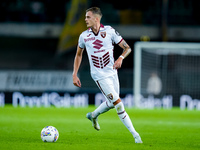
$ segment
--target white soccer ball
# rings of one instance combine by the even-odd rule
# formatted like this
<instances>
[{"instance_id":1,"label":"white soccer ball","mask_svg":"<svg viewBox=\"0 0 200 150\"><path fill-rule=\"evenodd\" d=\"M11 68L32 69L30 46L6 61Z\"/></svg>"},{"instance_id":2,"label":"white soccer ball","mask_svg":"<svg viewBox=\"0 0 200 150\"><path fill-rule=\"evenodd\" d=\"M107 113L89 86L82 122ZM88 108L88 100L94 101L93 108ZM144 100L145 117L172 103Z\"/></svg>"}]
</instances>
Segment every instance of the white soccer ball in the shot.
<instances>
[{"instance_id":1,"label":"white soccer ball","mask_svg":"<svg viewBox=\"0 0 200 150\"><path fill-rule=\"evenodd\" d=\"M58 130L54 127L52 126L47 126L43 128L41 132L41 137L42 141L47 142L56 142L58 140L59 134Z\"/></svg>"}]
</instances>

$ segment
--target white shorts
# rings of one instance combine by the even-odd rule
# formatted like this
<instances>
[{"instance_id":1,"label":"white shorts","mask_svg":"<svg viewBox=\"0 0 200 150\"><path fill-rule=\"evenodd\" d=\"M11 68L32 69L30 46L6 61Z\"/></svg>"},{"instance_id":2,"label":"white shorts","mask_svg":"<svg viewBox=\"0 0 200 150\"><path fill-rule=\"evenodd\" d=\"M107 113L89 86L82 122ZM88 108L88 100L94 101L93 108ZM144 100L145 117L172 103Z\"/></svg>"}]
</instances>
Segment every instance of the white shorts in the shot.
<instances>
[{"instance_id":1,"label":"white shorts","mask_svg":"<svg viewBox=\"0 0 200 150\"><path fill-rule=\"evenodd\" d=\"M116 73L115 75L105 78L106 79L97 80L96 83L99 88L104 96L106 97L106 100L110 102L111 103L112 103L119 99L119 83L118 76Z\"/></svg>"}]
</instances>

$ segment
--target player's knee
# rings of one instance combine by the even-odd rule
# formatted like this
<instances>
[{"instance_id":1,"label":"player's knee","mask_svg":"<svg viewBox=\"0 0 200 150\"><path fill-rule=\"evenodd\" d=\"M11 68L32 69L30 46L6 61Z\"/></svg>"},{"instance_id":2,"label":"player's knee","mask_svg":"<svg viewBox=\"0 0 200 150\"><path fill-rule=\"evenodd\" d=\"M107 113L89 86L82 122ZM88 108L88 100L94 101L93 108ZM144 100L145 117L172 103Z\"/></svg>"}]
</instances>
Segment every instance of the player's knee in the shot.
<instances>
[{"instance_id":1,"label":"player's knee","mask_svg":"<svg viewBox=\"0 0 200 150\"><path fill-rule=\"evenodd\" d=\"M111 109L115 107L114 106L113 103L106 101L106 105Z\"/></svg>"},{"instance_id":2,"label":"player's knee","mask_svg":"<svg viewBox=\"0 0 200 150\"><path fill-rule=\"evenodd\" d=\"M120 101L119 103L115 105L116 110L118 114L124 112L125 108L124 110L124 106L122 102Z\"/></svg>"}]
</instances>

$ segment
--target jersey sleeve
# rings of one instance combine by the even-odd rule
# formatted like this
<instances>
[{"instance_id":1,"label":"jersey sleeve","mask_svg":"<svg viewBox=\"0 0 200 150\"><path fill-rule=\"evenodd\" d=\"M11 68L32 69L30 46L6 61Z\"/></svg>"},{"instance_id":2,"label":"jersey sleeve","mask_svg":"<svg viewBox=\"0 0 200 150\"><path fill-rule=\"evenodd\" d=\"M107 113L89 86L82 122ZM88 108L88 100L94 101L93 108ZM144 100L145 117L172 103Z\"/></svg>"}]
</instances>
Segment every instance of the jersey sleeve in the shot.
<instances>
[{"instance_id":1,"label":"jersey sleeve","mask_svg":"<svg viewBox=\"0 0 200 150\"><path fill-rule=\"evenodd\" d=\"M122 36L114 29L113 28L111 29L112 35L112 39L113 43L118 44L123 40Z\"/></svg>"},{"instance_id":2,"label":"jersey sleeve","mask_svg":"<svg viewBox=\"0 0 200 150\"><path fill-rule=\"evenodd\" d=\"M85 45L84 40L82 34L79 36L78 45L79 47L83 49L85 48Z\"/></svg>"}]
</instances>

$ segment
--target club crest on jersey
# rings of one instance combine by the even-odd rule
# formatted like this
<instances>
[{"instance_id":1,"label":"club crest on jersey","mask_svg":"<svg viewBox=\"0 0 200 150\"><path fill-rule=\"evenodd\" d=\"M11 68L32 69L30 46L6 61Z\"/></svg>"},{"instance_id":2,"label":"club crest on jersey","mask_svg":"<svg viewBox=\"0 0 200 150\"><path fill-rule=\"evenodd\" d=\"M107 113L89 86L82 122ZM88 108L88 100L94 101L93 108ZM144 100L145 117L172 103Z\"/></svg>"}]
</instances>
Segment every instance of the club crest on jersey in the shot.
<instances>
[{"instance_id":1,"label":"club crest on jersey","mask_svg":"<svg viewBox=\"0 0 200 150\"><path fill-rule=\"evenodd\" d=\"M104 39L106 36L106 32L101 32L100 34Z\"/></svg>"},{"instance_id":2,"label":"club crest on jersey","mask_svg":"<svg viewBox=\"0 0 200 150\"><path fill-rule=\"evenodd\" d=\"M107 95L107 98L111 100L113 100L113 96L111 92L110 94Z\"/></svg>"}]
</instances>

